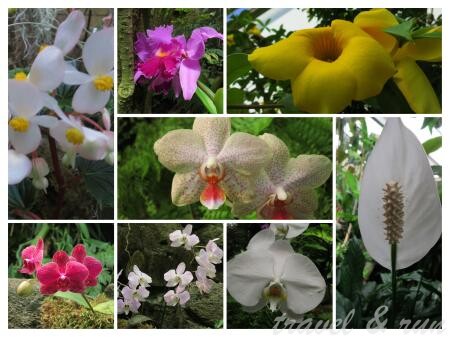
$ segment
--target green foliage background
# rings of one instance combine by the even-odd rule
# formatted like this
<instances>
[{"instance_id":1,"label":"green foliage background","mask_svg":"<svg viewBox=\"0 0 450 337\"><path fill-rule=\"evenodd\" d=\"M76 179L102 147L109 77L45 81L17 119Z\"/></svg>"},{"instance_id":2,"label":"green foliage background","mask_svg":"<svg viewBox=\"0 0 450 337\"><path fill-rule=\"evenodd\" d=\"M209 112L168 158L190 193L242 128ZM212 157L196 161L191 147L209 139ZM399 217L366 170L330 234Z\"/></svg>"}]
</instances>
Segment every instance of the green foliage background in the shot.
<instances>
[{"instance_id":1,"label":"green foliage background","mask_svg":"<svg viewBox=\"0 0 450 337\"><path fill-rule=\"evenodd\" d=\"M332 256L333 243L332 230L332 224L310 224L307 230L299 236L291 240L291 244L295 251L306 256L312 260L319 270L326 282L327 288L326 294L321 304L310 312L304 315L304 319L312 319L312 327L316 326L318 320L329 321L328 326L331 326L332 320L332 291L333 287ZM242 310L242 306L227 292L227 328L233 328L258 329L260 328L271 329L275 324L274 318L281 316L281 312L271 312L267 307L255 313L249 313ZM268 224L228 224L227 233L227 257L228 261L246 249L248 243L253 236L262 229L270 225ZM279 327L283 328L283 322Z\"/></svg>"},{"instance_id":2,"label":"green foliage background","mask_svg":"<svg viewBox=\"0 0 450 337\"><path fill-rule=\"evenodd\" d=\"M119 218L126 219L229 219L233 218L229 207L225 205L217 210L208 210L199 203L188 206L178 207L172 204L170 194L172 179L174 174L162 166L158 161L153 149L153 143L169 131L182 128L191 129L193 122L193 118L120 118L119 122L118 195L118 210ZM301 154L322 154L332 159L332 118L232 118L232 131L241 131L256 135L271 133L282 139L290 150L292 158ZM323 185L317 189L319 197L319 208L315 214L317 219L331 219L332 178ZM256 213L248 215L247 219L256 219Z\"/></svg>"},{"instance_id":3,"label":"green foliage background","mask_svg":"<svg viewBox=\"0 0 450 337\"><path fill-rule=\"evenodd\" d=\"M114 271L114 231L113 224L37 224L28 223L24 224L9 224L8 241L8 277L15 278L26 278L27 276L19 272L22 266L21 253L23 249L30 245L35 245L38 238L44 239L44 255L43 264L51 261L53 254L59 250L63 250L70 255L74 246L80 243L84 244L88 255L94 256L102 262L103 270L99 277L99 283L97 286L88 288L86 294L94 297L105 291L107 286L113 283Z\"/></svg>"},{"instance_id":4,"label":"green foliage background","mask_svg":"<svg viewBox=\"0 0 450 337\"><path fill-rule=\"evenodd\" d=\"M391 287L390 272L376 263L365 250L359 229L357 211L357 207L359 195L359 182L363 169L376 141L377 136L368 132L365 118L337 119L337 132L340 142L337 152L337 184L336 188L337 212L336 250L337 268L336 318L344 320L353 308L356 313L347 328L365 328L370 319L374 317L375 310L382 305L390 306ZM397 327L401 318L412 320L409 327L429 319L425 324L428 328L433 322L440 322L442 317L442 244L441 238L423 259L408 268L398 271L399 282L397 288L397 302L402 304L398 306L397 321ZM441 118L424 118L422 128L435 129L441 129ZM434 173L441 177L441 166L432 166ZM439 148L438 144L433 147L428 146L424 146L428 153ZM438 182L438 190L441 191L441 182Z\"/></svg>"}]
</instances>

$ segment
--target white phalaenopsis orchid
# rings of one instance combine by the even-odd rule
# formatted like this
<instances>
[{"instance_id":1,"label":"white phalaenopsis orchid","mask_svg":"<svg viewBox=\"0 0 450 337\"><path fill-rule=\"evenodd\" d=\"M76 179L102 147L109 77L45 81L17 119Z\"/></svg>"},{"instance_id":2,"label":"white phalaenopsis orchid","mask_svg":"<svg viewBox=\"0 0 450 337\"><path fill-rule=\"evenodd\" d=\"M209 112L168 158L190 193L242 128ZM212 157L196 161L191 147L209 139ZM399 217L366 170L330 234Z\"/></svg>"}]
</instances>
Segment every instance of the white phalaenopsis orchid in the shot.
<instances>
[{"instance_id":1,"label":"white phalaenopsis orchid","mask_svg":"<svg viewBox=\"0 0 450 337\"><path fill-rule=\"evenodd\" d=\"M385 126L373 149L365 167L360 187L360 193L358 213L359 228L366 248L373 259L386 268L391 269L391 245L396 244L396 259L397 269L405 268L422 259L438 240L441 235L441 225L442 221L441 206L432 170L425 152L421 144L413 133L401 123L400 118L388 118Z\"/></svg>"},{"instance_id":2,"label":"white phalaenopsis orchid","mask_svg":"<svg viewBox=\"0 0 450 337\"><path fill-rule=\"evenodd\" d=\"M232 297L244 306L244 310L254 312L268 306L271 311L279 310L291 318L296 318L313 309L320 304L325 294L326 284L318 269L310 259L295 252L287 240L277 240L274 233L270 229L266 229L257 233L250 241L245 252L238 254L228 262L228 290Z\"/></svg>"},{"instance_id":3,"label":"white phalaenopsis orchid","mask_svg":"<svg viewBox=\"0 0 450 337\"><path fill-rule=\"evenodd\" d=\"M29 82L11 79L8 82L8 101L11 117L9 121L8 135L10 143L17 152L27 154L36 150L39 146L42 138L40 128L40 126L51 128L57 123L57 118L50 116L43 116L38 114L44 106L41 94L38 89Z\"/></svg>"},{"instance_id":4,"label":"white phalaenopsis orchid","mask_svg":"<svg viewBox=\"0 0 450 337\"><path fill-rule=\"evenodd\" d=\"M275 235L282 238L291 239L296 237L303 233L308 227L310 225L307 223L272 223L269 228L273 231Z\"/></svg>"},{"instance_id":5,"label":"white phalaenopsis orchid","mask_svg":"<svg viewBox=\"0 0 450 337\"><path fill-rule=\"evenodd\" d=\"M174 287L179 286L180 288L184 288L191 283L193 279L193 274L189 271L184 271L186 270L186 266L184 262L182 262L177 266L176 270L172 269L173 270L170 270L164 274L164 280L167 281L166 287Z\"/></svg>"},{"instance_id":6,"label":"white phalaenopsis orchid","mask_svg":"<svg viewBox=\"0 0 450 337\"><path fill-rule=\"evenodd\" d=\"M169 234L169 238L171 241L171 246L174 247L179 247L183 246L187 250L191 250L193 246L194 246L200 242L200 241L197 235L193 234L191 234L192 232L192 225L188 224L181 232L181 230L177 230Z\"/></svg>"},{"instance_id":7,"label":"white phalaenopsis orchid","mask_svg":"<svg viewBox=\"0 0 450 337\"><path fill-rule=\"evenodd\" d=\"M80 85L73 97L72 106L75 111L81 113L95 113L100 111L104 108L108 101L113 87L114 47L114 28L105 28L92 34L87 40L84 46L82 53L83 62L88 74L80 72L71 66L67 65L64 75L64 83L71 85Z\"/></svg>"},{"instance_id":8,"label":"white phalaenopsis orchid","mask_svg":"<svg viewBox=\"0 0 450 337\"><path fill-rule=\"evenodd\" d=\"M142 272L138 267L138 266L134 265L133 267L133 271L128 274L128 276L129 284L131 288L135 288L139 286L144 287L144 288L149 286L152 282L152 278L148 275Z\"/></svg>"},{"instance_id":9,"label":"white phalaenopsis orchid","mask_svg":"<svg viewBox=\"0 0 450 337\"><path fill-rule=\"evenodd\" d=\"M163 297L165 302L170 306L175 306L179 303L182 307L183 306L189 301L190 297L190 295L188 291L184 290L184 288L177 287L175 290L169 290Z\"/></svg>"},{"instance_id":10,"label":"white phalaenopsis orchid","mask_svg":"<svg viewBox=\"0 0 450 337\"><path fill-rule=\"evenodd\" d=\"M12 149L8 149L8 185L14 185L19 183L30 174L32 169L32 165L31 160L27 156Z\"/></svg>"}]
</instances>

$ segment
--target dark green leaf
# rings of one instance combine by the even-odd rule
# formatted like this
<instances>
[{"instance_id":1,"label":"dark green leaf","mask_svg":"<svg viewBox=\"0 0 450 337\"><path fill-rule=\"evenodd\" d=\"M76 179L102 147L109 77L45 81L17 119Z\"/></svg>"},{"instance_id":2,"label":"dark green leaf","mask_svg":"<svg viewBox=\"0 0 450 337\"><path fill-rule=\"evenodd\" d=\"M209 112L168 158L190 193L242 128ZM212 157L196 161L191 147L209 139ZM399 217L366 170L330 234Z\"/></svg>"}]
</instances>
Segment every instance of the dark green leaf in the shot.
<instances>
[{"instance_id":1,"label":"dark green leaf","mask_svg":"<svg viewBox=\"0 0 450 337\"><path fill-rule=\"evenodd\" d=\"M228 85L232 84L235 80L242 76L246 75L251 69L251 65L248 61L248 55L243 53L238 53L234 54L228 55L227 60L227 79Z\"/></svg>"},{"instance_id":2,"label":"dark green leaf","mask_svg":"<svg viewBox=\"0 0 450 337\"><path fill-rule=\"evenodd\" d=\"M384 31L385 32L392 35L397 38L403 39L408 41L412 41L413 40L412 33L413 21L405 21L397 25L386 28Z\"/></svg>"},{"instance_id":3,"label":"dark green leaf","mask_svg":"<svg viewBox=\"0 0 450 337\"><path fill-rule=\"evenodd\" d=\"M441 148L442 144L442 136L438 136L430 139L423 143L422 145L426 153L429 154Z\"/></svg>"},{"instance_id":4,"label":"dark green leaf","mask_svg":"<svg viewBox=\"0 0 450 337\"><path fill-rule=\"evenodd\" d=\"M214 96L214 102L218 114L222 114L223 112L224 99L223 98L223 88L219 88L221 89L218 89Z\"/></svg>"},{"instance_id":5,"label":"dark green leaf","mask_svg":"<svg viewBox=\"0 0 450 337\"><path fill-rule=\"evenodd\" d=\"M231 88L227 90L227 104L243 104L245 95L243 91L241 89L235 88Z\"/></svg>"},{"instance_id":6,"label":"dark green leaf","mask_svg":"<svg viewBox=\"0 0 450 337\"><path fill-rule=\"evenodd\" d=\"M135 327L145 322L152 321L152 319L151 318L144 315L139 314L137 315L133 315L128 321L128 327Z\"/></svg>"},{"instance_id":7,"label":"dark green leaf","mask_svg":"<svg viewBox=\"0 0 450 337\"><path fill-rule=\"evenodd\" d=\"M362 287L363 281L363 271L365 263L365 259L360 247L357 239L353 238L348 242L348 246L343 258L340 269L339 290L344 296L352 300L356 298Z\"/></svg>"},{"instance_id":8,"label":"dark green leaf","mask_svg":"<svg viewBox=\"0 0 450 337\"><path fill-rule=\"evenodd\" d=\"M104 161L92 161L77 157L77 167L86 184L87 189L94 197L101 206L113 206L114 202L114 170L113 166L108 164Z\"/></svg>"},{"instance_id":9,"label":"dark green leaf","mask_svg":"<svg viewBox=\"0 0 450 337\"><path fill-rule=\"evenodd\" d=\"M195 93L209 113L213 114L217 114L217 109L214 103L208 95L199 87L197 87L197 89Z\"/></svg>"}]
</instances>

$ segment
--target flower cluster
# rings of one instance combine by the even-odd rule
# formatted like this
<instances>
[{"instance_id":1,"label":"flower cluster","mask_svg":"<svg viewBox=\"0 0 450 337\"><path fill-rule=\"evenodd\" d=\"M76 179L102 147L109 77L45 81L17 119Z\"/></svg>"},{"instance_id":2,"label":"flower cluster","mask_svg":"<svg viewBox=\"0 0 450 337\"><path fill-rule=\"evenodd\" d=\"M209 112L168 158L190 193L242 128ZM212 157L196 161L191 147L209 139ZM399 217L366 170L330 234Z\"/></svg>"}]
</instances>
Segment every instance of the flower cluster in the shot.
<instances>
[{"instance_id":1,"label":"flower cluster","mask_svg":"<svg viewBox=\"0 0 450 337\"><path fill-rule=\"evenodd\" d=\"M197 268L195 272L196 279L195 284L201 294L209 294L214 283L213 279L216 275L216 265L222 263L223 251L213 240L210 240L205 247L200 249L198 253L194 254L197 264ZM175 269L170 270L163 275L166 282L166 286L170 288L176 287L166 292L164 296L164 301L170 306L175 306L178 304L183 307L190 299L190 294L187 288L195 278L191 271L186 271L186 264L182 261ZM192 225L187 225L182 231L178 230L173 232L169 235L172 247L182 247L191 252L200 241L196 235L192 235Z\"/></svg>"},{"instance_id":2,"label":"flower cluster","mask_svg":"<svg viewBox=\"0 0 450 337\"><path fill-rule=\"evenodd\" d=\"M87 255L85 248L83 244L79 244L74 247L70 257L65 251L58 251L54 254L51 262L42 265L44 250L44 244L42 239L39 239L37 245L32 245L25 248L21 253L23 266L20 272L24 274L32 275L35 273L36 277L40 284L40 292L44 295L51 295L59 291L69 291L79 293L84 293L86 288L96 286L98 282L98 278L102 270L102 263L96 258Z\"/></svg>"},{"instance_id":3,"label":"flower cluster","mask_svg":"<svg viewBox=\"0 0 450 337\"><path fill-rule=\"evenodd\" d=\"M48 186L46 175L50 172L44 159L38 156L38 149L42 141L41 128L49 129L49 137L53 137L65 153L63 162L74 166L77 155L89 160L107 160L111 165L113 161L113 142L114 136L110 129L109 113L105 107L110 98L113 86L114 44L113 27L106 27L91 34L83 45L82 58L87 74L78 71L69 61L65 62L65 56L79 43L79 39L85 25L85 18L81 11L73 10L58 27L53 45L43 46L30 67L29 73L17 72L14 78L8 81L9 130L8 134L10 147L8 154L9 184L17 184L29 175L33 179L34 187L45 190ZM63 112L55 98L56 89L63 83L67 85L78 86L72 100L72 112ZM104 127L90 119L86 114L102 113ZM84 122L94 126L96 130L85 126ZM33 160L28 159L31 153Z\"/></svg>"},{"instance_id":4,"label":"flower cluster","mask_svg":"<svg viewBox=\"0 0 450 337\"><path fill-rule=\"evenodd\" d=\"M325 294L326 284L320 272L310 259L294 251L288 240L284 239L277 240L275 233L270 228L259 231L250 241L246 251L235 256L227 263L227 283L228 291L234 299L243 305L245 311L255 312L267 306L272 311L279 310L290 318L295 319L300 317L320 304ZM290 228L296 229L294 225L285 225ZM306 229L307 225L302 225L302 230Z\"/></svg>"},{"instance_id":5,"label":"flower cluster","mask_svg":"<svg viewBox=\"0 0 450 337\"><path fill-rule=\"evenodd\" d=\"M395 37L385 31L389 28L396 28L399 24L397 18L386 9L374 9L357 14L353 22L342 20L333 20L331 26L300 30L293 33L287 38L269 46L256 49L248 58L253 68L268 78L279 80L290 80L295 105L302 111L312 113L339 113L354 100L359 101L379 95L388 80L392 78L406 99L413 111L417 113L440 113L441 109L439 101L430 83L415 61L426 61L433 62L440 61L442 57L442 39L433 35L441 31L441 27L429 27L421 31L418 37L401 45Z\"/></svg>"},{"instance_id":6,"label":"flower cluster","mask_svg":"<svg viewBox=\"0 0 450 337\"><path fill-rule=\"evenodd\" d=\"M146 33L138 33L135 45L136 54L139 59L134 77L135 82L141 79L145 79L150 80L149 90L166 93L172 88L177 98L182 90L184 100L190 100L194 94L197 88L197 82L201 73L201 66L200 61L205 53L205 44L208 39L213 38L223 39L223 36L214 29L210 27L205 27L197 28L193 30L189 39L183 35L173 36L173 26L162 26L147 30Z\"/></svg>"},{"instance_id":7,"label":"flower cluster","mask_svg":"<svg viewBox=\"0 0 450 337\"><path fill-rule=\"evenodd\" d=\"M131 312L137 314L142 302L148 297L150 293L147 289L152 282L152 278L148 275L142 272L138 267L134 264L133 269L128 275L128 285L123 285L122 289L118 290L121 295L119 297L117 301L117 308L119 314L125 314L127 315Z\"/></svg>"},{"instance_id":8,"label":"flower cluster","mask_svg":"<svg viewBox=\"0 0 450 337\"><path fill-rule=\"evenodd\" d=\"M160 162L167 168L175 173L172 184L172 202L179 207L200 201L207 209L216 209L222 206L227 198L231 202L234 215L243 216L256 210L258 217L268 219L309 219L314 217L314 212L317 208L317 198L314 189L325 183L330 176L332 167L331 162L327 157L320 155L301 155L291 159L288 148L281 139L271 134L265 134L258 137L242 132L231 133L231 124L229 118L196 118L191 130L182 129L169 132L154 144L154 150Z\"/></svg>"}]
</instances>

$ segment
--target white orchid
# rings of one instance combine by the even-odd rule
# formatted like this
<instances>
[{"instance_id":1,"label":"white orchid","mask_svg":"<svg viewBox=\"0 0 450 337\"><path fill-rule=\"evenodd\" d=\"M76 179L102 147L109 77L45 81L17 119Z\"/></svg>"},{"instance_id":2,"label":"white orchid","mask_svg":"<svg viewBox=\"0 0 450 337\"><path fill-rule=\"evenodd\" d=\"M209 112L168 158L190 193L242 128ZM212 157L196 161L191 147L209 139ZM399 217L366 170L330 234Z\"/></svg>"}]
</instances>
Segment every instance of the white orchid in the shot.
<instances>
[{"instance_id":1,"label":"white orchid","mask_svg":"<svg viewBox=\"0 0 450 337\"><path fill-rule=\"evenodd\" d=\"M133 267L133 271L128 274L128 276L129 284L131 288L135 288L138 286L144 287L144 288L149 286L152 282L152 278L148 275L142 272L138 267L138 266L134 265Z\"/></svg>"},{"instance_id":2,"label":"white orchid","mask_svg":"<svg viewBox=\"0 0 450 337\"><path fill-rule=\"evenodd\" d=\"M196 255L195 259L199 265L200 266L205 270L207 276L213 279L216 275L216 270L215 266L210 260L208 254L205 250L201 250L197 256Z\"/></svg>"},{"instance_id":3,"label":"white orchid","mask_svg":"<svg viewBox=\"0 0 450 337\"><path fill-rule=\"evenodd\" d=\"M14 185L19 183L30 174L32 169L32 165L31 160L27 156L12 149L8 149L8 185Z\"/></svg>"},{"instance_id":4,"label":"white orchid","mask_svg":"<svg viewBox=\"0 0 450 337\"><path fill-rule=\"evenodd\" d=\"M197 279L195 283L201 294L206 293L206 294L210 293L212 287L215 283L215 282L207 277L207 273L206 269L200 266L198 266L196 271L195 272L196 279Z\"/></svg>"},{"instance_id":5,"label":"white orchid","mask_svg":"<svg viewBox=\"0 0 450 337\"><path fill-rule=\"evenodd\" d=\"M103 110L110 97L114 82L113 78L114 56L114 28L105 28L92 34L87 40L84 46L82 53L83 62L88 74L80 72L70 65L67 65L64 73L64 83L71 85L80 85L73 96L72 107L76 112L92 114Z\"/></svg>"},{"instance_id":6,"label":"white orchid","mask_svg":"<svg viewBox=\"0 0 450 337\"><path fill-rule=\"evenodd\" d=\"M213 240L209 240L206 246L206 250L201 249L200 252L201 254L203 250L207 254L208 260L209 262L213 264L217 264L221 263L223 255L223 251Z\"/></svg>"},{"instance_id":7,"label":"white orchid","mask_svg":"<svg viewBox=\"0 0 450 337\"><path fill-rule=\"evenodd\" d=\"M188 291L184 290L184 288L181 288L177 287L175 291L173 290L169 290L163 297L165 302L170 306L175 306L179 303L182 307L183 306L189 301L190 297L190 295Z\"/></svg>"},{"instance_id":8,"label":"white orchid","mask_svg":"<svg viewBox=\"0 0 450 337\"><path fill-rule=\"evenodd\" d=\"M125 286L122 290L121 292L125 300L135 300L140 302L144 300L149 296L150 292L144 287L132 288L128 286Z\"/></svg>"},{"instance_id":9,"label":"white orchid","mask_svg":"<svg viewBox=\"0 0 450 337\"><path fill-rule=\"evenodd\" d=\"M396 244L396 264L397 269L405 268L422 259L435 244L441 236L442 219L441 206L431 167L421 144L413 133L402 124L400 118L388 118L384 128L373 149L365 167L360 187L358 218L361 235L367 250L374 260L386 268L391 269L391 245Z\"/></svg>"},{"instance_id":10,"label":"white orchid","mask_svg":"<svg viewBox=\"0 0 450 337\"><path fill-rule=\"evenodd\" d=\"M320 304L325 294L326 284L318 269L310 259L295 252L287 240L277 240L274 233L270 229L266 229L257 233L250 241L246 251L237 255L229 261L227 273L228 277L228 290L232 297L244 306L245 311L254 312L268 306L271 311L279 310L291 318L296 318L313 309Z\"/></svg>"},{"instance_id":11,"label":"white orchid","mask_svg":"<svg viewBox=\"0 0 450 337\"><path fill-rule=\"evenodd\" d=\"M171 241L171 247L179 247L183 246L187 250L191 250L193 246L194 246L200 242L200 241L197 235L193 234L191 234L192 232L192 225L189 224L185 226L185 228L181 231L182 230L177 230L169 234L169 238Z\"/></svg>"},{"instance_id":12,"label":"white orchid","mask_svg":"<svg viewBox=\"0 0 450 337\"><path fill-rule=\"evenodd\" d=\"M273 231L275 235L280 237L282 238L291 239L296 237L303 233L308 227L310 225L307 223L272 223L269 228Z\"/></svg>"},{"instance_id":13,"label":"white orchid","mask_svg":"<svg viewBox=\"0 0 450 337\"><path fill-rule=\"evenodd\" d=\"M184 288L191 283L193 279L193 275L190 271L186 271L186 266L184 262L182 262L177 266L176 270L172 269L173 270L170 270L164 274L164 280L167 281L166 287L174 287L178 286L182 288Z\"/></svg>"}]
</instances>

